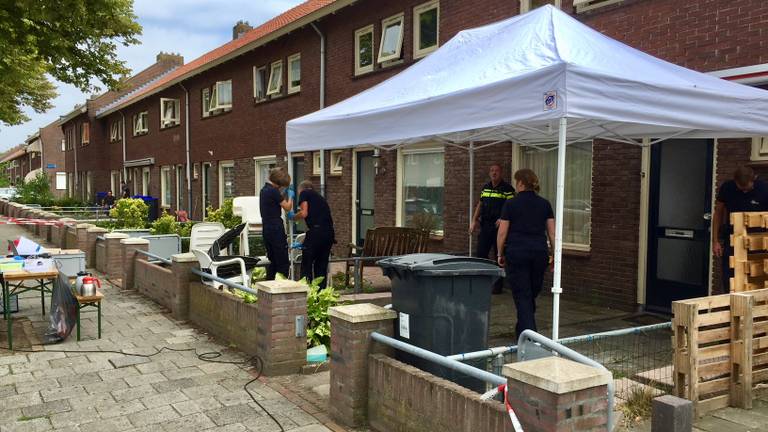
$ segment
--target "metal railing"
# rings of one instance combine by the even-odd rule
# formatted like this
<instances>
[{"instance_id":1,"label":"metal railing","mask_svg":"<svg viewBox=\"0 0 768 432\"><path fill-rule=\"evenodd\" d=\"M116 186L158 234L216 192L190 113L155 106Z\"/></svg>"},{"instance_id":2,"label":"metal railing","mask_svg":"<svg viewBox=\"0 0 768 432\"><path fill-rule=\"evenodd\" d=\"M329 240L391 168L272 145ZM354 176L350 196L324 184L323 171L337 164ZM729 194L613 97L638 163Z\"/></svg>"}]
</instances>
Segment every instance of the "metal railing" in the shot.
<instances>
[{"instance_id":1,"label":"metal railing","mask_svg":"<svg viewBox=\"0 0 768 432\"><path fill-rule=\"evenodd\" d=\"M213 281L218 282L230 288L239 290L252 295L258 296L258 292L253 289L240 284L238 284L229 280L218 277L200 270L201 269L193 268L192 267L191 272L196 275Z\"/></svg>"},{"instance_id":2,"label":"metal railing","mask_svg":"<svg viewBox=\"0 0 768 432\"><path fill-rule=\"evenodd\" d=\"M165 258L147 251L137 249L136 252L144 255L150 258L149 262L162 262L163 264L170 265L172 264L171 260Z\"/></svg>"}]
</instances>

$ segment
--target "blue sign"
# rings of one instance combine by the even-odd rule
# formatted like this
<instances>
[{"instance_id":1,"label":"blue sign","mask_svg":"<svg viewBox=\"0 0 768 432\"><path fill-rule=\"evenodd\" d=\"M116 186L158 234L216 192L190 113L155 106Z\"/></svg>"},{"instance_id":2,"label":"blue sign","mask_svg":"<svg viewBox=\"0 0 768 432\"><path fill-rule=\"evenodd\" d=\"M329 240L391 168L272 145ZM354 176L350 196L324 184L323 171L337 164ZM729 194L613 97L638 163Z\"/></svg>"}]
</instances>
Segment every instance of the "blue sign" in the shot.
<instances>
[{"instance_id":1,"label":"blue sign","mask_svg":"<svg viewBox=\"0 0 768 432\"><path fill-rule=\"evenodd\" d=\"M56 164L48 163L46 166L47 169L55 169L57 167Z\"/></svg>"}]
</instances>

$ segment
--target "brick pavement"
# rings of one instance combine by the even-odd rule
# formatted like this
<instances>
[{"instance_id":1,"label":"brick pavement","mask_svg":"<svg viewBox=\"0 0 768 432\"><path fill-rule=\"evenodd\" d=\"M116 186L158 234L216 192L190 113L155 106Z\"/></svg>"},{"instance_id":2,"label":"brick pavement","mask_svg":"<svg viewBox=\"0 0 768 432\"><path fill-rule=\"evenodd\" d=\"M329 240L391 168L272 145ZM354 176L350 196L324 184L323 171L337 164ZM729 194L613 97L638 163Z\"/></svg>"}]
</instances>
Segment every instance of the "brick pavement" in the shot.
<instances>
[{"instance_id":1,"label":"brick pavement","mask_svg":"<svg viewBox=\"0 0 768 432\"><path fill-rule=\"evenodd\" d=\"M40 347L32 336L31 344L38 352L28 353L0 351L0 431L185 431L280 431L273 421L254 403L243 389L243 385L254 377L255 372L233 365L200 361L192 352L164 352L148 360L109 353L60 353L53 350L123 350L140 353L150 353L164 346L176 349L195 348L198 352L221 351L227 360L244 361L244 354L229 349L188 325L171 319L160 306L133 292L123 292L102 278L104 294L102 339L96 339L96 312L83 312L83 341L77 342L73 333L63 344ZM295 432L345 431L324 415L322 404L312 404L276 379L262 378L248 387L286 429ZM37 335L42 335L47 324L47 317L40 316L39 297L28 292L20 301L20 313L14 317L21 324L29 322ZM1 226L0 244L25 232L14 226Z\"/></svg>"}]
</instances>

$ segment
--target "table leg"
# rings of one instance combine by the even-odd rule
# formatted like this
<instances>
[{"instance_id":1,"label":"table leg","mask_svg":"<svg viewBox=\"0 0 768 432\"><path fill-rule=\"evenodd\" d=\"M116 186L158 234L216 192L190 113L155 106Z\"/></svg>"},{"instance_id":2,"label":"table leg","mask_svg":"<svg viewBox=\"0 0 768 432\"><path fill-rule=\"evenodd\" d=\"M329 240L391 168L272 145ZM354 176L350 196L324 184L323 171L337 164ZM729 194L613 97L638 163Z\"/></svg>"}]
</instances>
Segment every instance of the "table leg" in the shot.
<instances>
[{"instance_id":1,"label":"table leg","mask_svg":"<svg viewBox=\"0 0 768 432\"><path fill-rule=\"evenodd\" d=\"M41 280L40 283L41 302L42 310L42 315L45 316L45 284L44 280Z\"/></svg>"},{"instance_id":2,"label":"table leg","mask_svg":"<svg viewBox=\"0 0 768 432\"><path fill-rule=\"evenodd\" d=\"M9 290L8 283L4 280L2 284L3 294L4 316L7 323L7 330L8 344L9 350L13 350L12 320L11 319L10 309Z\"/></svg>"},{"instance_id":3,"label":"table leg","mask_svg":"<svg viewBox=\"0 0 768 432\"><path fill-rule=\"evenodd\" d=\"M100 302L97 303L98 317L98 339L101 339L101 306Z\"/></svg>"},{"instance_id":4,"label":"table leg","mask_svg":"<svg viewBox=\"0 0 768 432\"><path fill-rule=\"evenodd\" d=\"M81 318L80 316L81 308L79 304L77 308L76 322L77 330L76 328L77 336L77 341L80 341L81 335Z\"/></svg>"}]
</instances>

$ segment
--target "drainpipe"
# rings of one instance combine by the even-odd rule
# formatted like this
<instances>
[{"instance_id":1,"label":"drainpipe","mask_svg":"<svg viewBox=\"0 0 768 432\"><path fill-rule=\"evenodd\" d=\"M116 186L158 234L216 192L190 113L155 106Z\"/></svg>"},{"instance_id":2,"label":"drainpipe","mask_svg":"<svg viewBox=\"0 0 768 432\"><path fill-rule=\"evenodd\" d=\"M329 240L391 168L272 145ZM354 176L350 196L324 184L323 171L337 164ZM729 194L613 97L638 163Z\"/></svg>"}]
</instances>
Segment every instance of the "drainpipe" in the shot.
<instances>
[{"instance_id":1,"label":"drainpipe","mask_svg":"<svg viewBox=\"0 0 768 432\"><path fill-rule=\"evenodd\" d=\"M75 126L75 133L72 134L74 139L73 140L74 167L73 191L73 195L78 195L78 177L77 156L78 148L77 135L78 137L77 130L77 126Z\"/></svg>"},{"instance_id":2,"label":"drainpipe","mask_svg":"<svg viewBox=\"0 0 768 432\"><path fill-rule=\"evenodd\" d=\"M326 84L325 79L325 66L326 56L325 49L326 43L325 36L319 29L314 22L310 24L320 38L320 87L319 91L320 95L320 109L325 108L325 88ZM325 150L320 150L320 164L321 168L320 179L320 191L321 195L325 196L326 173L325 166L326 168L325 159Z\"/></svg>"},{"instance_id":3,"label":"drainpipe","mask_svg":"<svg viewBox=\"0 0 768 432\"><path fill-rule=\"evenodd\" d=\"M127 184L127 169L125 165L126 161L126 146L125 123L125 118L123 112L119 111L121 117L121 121L122 153L122 161L123 181Z\"/></svg>"},{"instance_id":4,"label":"drainpipe","mask_svg":"<svg viewBox=\"0 0 768 432\"><path fill-rule=\"evenodd\" d=\"M188 217L191 218L193 209L192 202L191 173L190 139L189 107L189 93L185 86L181 83L178 85L185 91L185 141L186 163L187 190L188 200L187 210L188 212Z\"/></svg>"}]
</instances>

